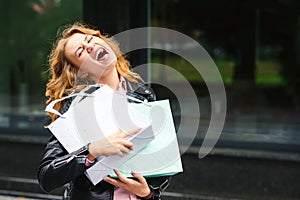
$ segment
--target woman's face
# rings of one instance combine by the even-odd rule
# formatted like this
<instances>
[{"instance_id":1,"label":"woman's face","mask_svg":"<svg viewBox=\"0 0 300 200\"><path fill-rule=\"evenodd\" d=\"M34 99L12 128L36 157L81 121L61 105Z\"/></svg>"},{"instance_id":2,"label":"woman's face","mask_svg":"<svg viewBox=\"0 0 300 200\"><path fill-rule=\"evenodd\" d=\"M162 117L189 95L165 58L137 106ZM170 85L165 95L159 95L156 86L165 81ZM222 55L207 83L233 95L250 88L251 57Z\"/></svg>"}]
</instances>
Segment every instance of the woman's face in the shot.
<instances>
[{"instance_id":1,"label":"woman's face","mask_svg":"<svg viewBox=\"0 0 300 200\"><path fill-rule=\"evenodd\" d=\"M97 76L99 81L99 76L103 74L103 72L110 68L115 67L116 61L117 59L115 54L108 44L102 39L98 37L86 34L76 33L70 37L65 47L65 54L68 59L75 65L85 72L90 75Z\"/></svg>"}]
</instances>

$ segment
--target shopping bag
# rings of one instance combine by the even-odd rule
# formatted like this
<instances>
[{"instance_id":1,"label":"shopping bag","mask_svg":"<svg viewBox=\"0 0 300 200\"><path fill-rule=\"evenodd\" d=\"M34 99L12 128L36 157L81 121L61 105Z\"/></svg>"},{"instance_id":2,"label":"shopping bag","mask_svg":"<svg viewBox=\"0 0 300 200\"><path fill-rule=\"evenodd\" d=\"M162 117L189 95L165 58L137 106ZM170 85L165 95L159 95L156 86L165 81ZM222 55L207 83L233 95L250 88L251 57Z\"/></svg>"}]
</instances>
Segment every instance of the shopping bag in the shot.
<instances>
[{"instance_id":1,"label":"shopping bag","mask_svg":"<svg viewBox=\"0 0 300 200\"><path fill-rule=\"evenodd\" d=\"M56 100L52 102L46 107L45 111L60 115L57 119L48 126L48 128L69 153L74 151L91 142L97 140L104 138L111 134L121 130L124 132L129 132L138 129L142 129L135 136L139 135L142 131L150 126L150 122L145 120L135 112L135 110L128 106L128 101L127 96L116 92L106 85L104 85L91 94L83 92L70 95L61 99ZM67 111L63 115L54 109L54 105L58 102L72 97L76 97Z\"/></svg>"},{"instance_id":2,"label":"shopping bag","mask_svg":"<svg viewBox=\"0 0 300 200\"><path fill-rule=\"evenodd\" d=\"M147 177L172 175L183 171L170 105L168 100L159 101L146 103L134 98L116 92L104 85L90 94L83 92L69 96L71 97L76 96L67 112L62 115L52 108L59 100L53 102L47 106L46 111L58 114L60 117L48 126L49 129L66 149L69 152L73 152L88 143L106 137L120 129L129 131L138 127L143 129L133 137L129 139L134 143L134 150L122 157L118 156L111 156L98 158L96 163L85 172L86 175L94 185L101 181L107 175L115 176L112 169L119 169L125 176L130 177L132 171L138 172ZM113 112L115 107L122 108L126 108L117 113ZM128 104L128 98L134 101ZM115 119L117 115L119 120Z\"/></svg>"},{"instance_id":3,"label":"shopping bag","mask_svg":"<svg viewBox=\"0 0 300 200\"><path fill-rule=\"evenodd\" d=\"M97 158L97 166L98 173L91 176L87 174L87 175L94 184L95 180L99 182L114 169L119 167L154 139L154 137L152 128L149 121L145 120L142 116L131 107L129 106L128 97L122 93L118 93L116 92L106 85L104 85L90 94L82 92L68 96L50 103L46 108L46 112L51 112L59 115L60 117L50 124L48 128L69 153L70 153L93 141L102 139L119 130L126 132L138 129L142 129L139 132L126 138L132 142L134 146L134 150L122 156L104 156ZM71 97L75 97L69 109L63 114L53 109L54 105L58 102Z\"/></svg>"},{"instance_id":4,"label":"shopping bag","mask_svg":"<svg viewBox=\"0 0 300 200\"><path fill-rule=\"evenodd\" d=\"M160 100L162 101L149 102L150 107L143 104L132 103L129 105L139 112L140 115L147 119L151 121L151 125L155 136L153 140L145 147L135 155L118 168L117 168L124 176L131 177L131 172L134 171L141 174L146 177L168 176L173 175L179 173L183 171L181 159L174 125L171 110L170 105L168 100ZM95 178L92 180L93 184L97 184L101 179L100 179L102 171L101 170L103 167L103 163L97 163L86 171L87 175ZM110 173L110 176L115 177L117 176L113 173Z\"/></svg>"}]
</instances>

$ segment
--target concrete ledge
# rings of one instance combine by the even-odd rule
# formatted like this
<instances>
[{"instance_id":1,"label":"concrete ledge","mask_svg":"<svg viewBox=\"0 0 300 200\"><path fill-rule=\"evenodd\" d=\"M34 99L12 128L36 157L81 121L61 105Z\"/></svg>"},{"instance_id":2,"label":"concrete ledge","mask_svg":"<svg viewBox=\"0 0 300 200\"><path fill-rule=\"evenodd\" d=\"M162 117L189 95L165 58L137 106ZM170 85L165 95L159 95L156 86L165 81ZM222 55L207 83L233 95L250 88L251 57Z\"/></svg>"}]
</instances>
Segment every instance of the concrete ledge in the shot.
<instances>
[{"instance_id":1,"label":"concrete ledge","mask_svg":"<svg viewBox=\"0 0 300 200\"><path fill-rule=\"evenodd\" d=\"M261 159L219 155L210 155L200 160L198 156L192 153L187 153L181 157L184 165L184 173L179 174L174 177L168 190L168 192L179 192L186 194L213 196L217 196L227 198L250 199L262 200L269 199L300 199L300 191L297 189L300 188L300 163L292 161L272 160Z\"/></svg>"},{"instance_id":2,"label":"concrete ledge","mask_svg":"<svg viewBox=\"0 0 300 200\"><path fill-rule=\"evenodd\" d=\"M255 159L272 160L283 161L287 161L300 162L300 153L288 152L273 151L267 150L250 150L244 149L224 148L214 148L209 154L209 156L220 156L244 158ZM200 147L191 146L187 151L187 153L198 155Z\"/></svg>"},{"instance_id":3,"label":"concrete ledge","mask_svg":"<svg viewBox=\"0 0 300 200\"><path fill-rule=\"evenodd\" d=\"M185 172L174 176L170 186L166 192L166 199L170 199L177 194L184 195L175 197L173 199L197 199L196 196L211 198L216 197L223 199L275 199L300 199L300 193L299 189L300 187L300 165L298 153L286 152L264 151L241 149L216 148L205 158L199 159L198 154L199 146L192 146L182 157ZM48 137L37 138L36 136L16 136L12 137L4 136L0 138L0 159L6 163L0 166L0 190L26 192L43 194L36 181L36 174L44 149ZM58 195L62 194L62 188L50 194L54 195Z\"/></svg>"}]
</instances>

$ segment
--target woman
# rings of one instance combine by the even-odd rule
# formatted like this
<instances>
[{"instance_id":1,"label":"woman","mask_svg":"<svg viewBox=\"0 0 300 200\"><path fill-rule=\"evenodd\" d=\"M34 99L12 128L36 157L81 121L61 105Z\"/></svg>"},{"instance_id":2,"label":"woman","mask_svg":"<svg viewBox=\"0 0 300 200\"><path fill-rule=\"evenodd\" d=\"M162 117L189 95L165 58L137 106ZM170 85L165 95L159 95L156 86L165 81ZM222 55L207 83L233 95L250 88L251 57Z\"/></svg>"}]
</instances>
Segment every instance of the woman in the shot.
<instances>
[{"instance_id":1,"label":"woman","mask_svg":"<svg viewBox=\"0 0 300 200\"><path fill-rule=\"evenodd\" d=\"M49 57L51 77L46 88L47 104L56 99L62 98L86 84L93 82L94 83L105 84L116 90L125 90L127 94L143 100L154 101L155 96L152 90L139 82L140 76L130 70L129 62L123 57L117 44L112 38L101 35L100 31L89 28L81 24L77 23L64 30L55 44ZM94 186L85 175L84 172L94 163L96 158L100 156L122 155L133 148L133 144L124 138L130 133L124 134L118 131L105 139L93 142L72 153L68 153L54 136L51 137L46 147L39 169L38 174L39 184L44 191L49 192L68 183L64 195L64 199L96 200L122 199L120 200L133 199L160 199L160 194L169 185L169 177L145 178L140 174L132 172L133 178L124 177L119 171L114 170L119 179L105 177L103 181ZM58 103L56 109L63 113L66 112L70 105L72 100L67 100ZM48 113L53 121L58 117L54 114Z\"/></svg>"}]
</instances>

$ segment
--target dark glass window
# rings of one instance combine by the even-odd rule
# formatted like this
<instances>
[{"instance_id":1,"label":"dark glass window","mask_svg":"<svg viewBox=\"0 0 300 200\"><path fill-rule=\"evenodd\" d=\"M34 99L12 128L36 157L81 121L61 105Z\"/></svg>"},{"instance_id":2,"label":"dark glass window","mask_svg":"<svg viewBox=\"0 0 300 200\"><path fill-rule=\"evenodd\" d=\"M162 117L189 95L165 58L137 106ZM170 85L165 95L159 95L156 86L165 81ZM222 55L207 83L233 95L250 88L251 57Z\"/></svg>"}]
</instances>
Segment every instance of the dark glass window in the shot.
<instances>
[{"instance_id":1,"label":"dark glass window","mask_svg":"<svg viewBox=\"0 0 300 200\"><path fill-rule=\"evenodd\" d=\"M163 1L153 0L151 6L151 26L165 27L179 31L191 37L203 46L215 62L221 74L226 88L227 98L227 114L226 121L219 145L224 145L228 147L253 148L269 148L273 150L292 150L298 151L293 144L300 144L300 137L298 133L300 121L299 110L300 103L299 99L300 49L300 5L295 1L220 1L195 1L171 0ZM193 70L191 65L183 59L170 53L152 50L152 60L172 67L182 73L192 84L199 98L202 122L209 120L210 104L207 89L201 77ZM165 74L163 70L156 70L152 72L152 79L165 79L171 82L177 82L176 77L171 77ZM207 128L207 124L201 124L198 137L202 138ZM272 143L277 145L268 145Z\"/></svg>"},{"instance_id":2,"label":"dark glass window","mask_svg":"<svg viewBox=\"0 0 300 200\"><path fill-rule=\"evenodd\" d=\"M300 145L299 129L300 85L298 76L300 67L299 53L300 49L300 6L298 1L277 1L265 0L261 2L248 0L242 2L237 0L229 1L219 0L207 1L159 0L143 1L123 1L118 4L108 2L104 4L97 0L85 1L58 0L20 1L1 1L1 30L0 89L0 128L16 128L24 130L40 127L41 120L44 116L44 89L48 77L46 60L57 30L60 25L84 19L84 21L98 27L105 33L112 35L128 29L143 26L155 26L168 28L184 33L200 43L214 60L223 79L227 95L227 117L219 145L253 148L261 147L269 143L278 145L275 149L294 148L293 144ZM201 117L198 138L203 138L209 122L211 107L209 95L205 82L192 65L182 58L167 51L151 49L151 61L167 65L177 70L190 82L194 89L200 105ZM178 77L167 74L164 69L152 68L148 77L150 81L165 80L180 84ZM128 57L132 62L140 64L147 61L147 53L131 52ZM173 97L170 92L162 88L157 92L164 97Z\"/></svg>"},{"instance_id":3,"label":"dark glass window","mask_svg":"<svg viewBox=\"0 0 300 200\"><path fill-rule=\"evenodd\" d=\"M23 131L30 133L34 133L33 129L43 129L42 120L45 116L44 107L45 109L45 85L48 79L47 64L47 57L49 53L56 35L57 29L62 25L82 20L82 0L24 0L22 1L13 0L9 1L1 1L0 13L1 35L0 42L1 46L0 61L0 123L1 133L8 133L8 131L15 133L19 133Z\"/></svg>"}]
</instances>

